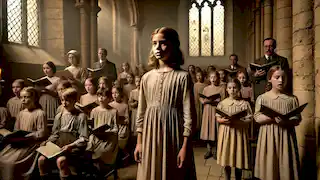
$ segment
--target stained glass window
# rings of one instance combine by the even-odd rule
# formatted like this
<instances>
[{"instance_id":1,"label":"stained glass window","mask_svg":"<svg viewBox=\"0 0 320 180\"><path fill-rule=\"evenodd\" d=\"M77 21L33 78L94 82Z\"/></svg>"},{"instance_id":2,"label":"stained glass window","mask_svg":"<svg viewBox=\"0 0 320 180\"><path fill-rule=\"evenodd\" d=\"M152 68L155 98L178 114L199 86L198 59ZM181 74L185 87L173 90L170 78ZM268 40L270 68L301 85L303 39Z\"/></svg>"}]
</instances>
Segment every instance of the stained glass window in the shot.
<instances>
[{"instance_id":1,"label":"stained glass window","mask_svg":"<svg viewBox=\"0 0 320 180\"><path fill-rule=\"evenodd\" d=\"M224 35L224 8L222 0L191 0L191 6L189 10L189 56L223 56L225 49L224 42L225 44Z\"/></svg>"},{"instance_id":2,"label":"stained glass window","mask_svg":"<svg viewBox=\"0 0 320 180\"><path fill-rule=\"evenodd\" d=\"M39 46L39 15L38 0L7 0L7 25L8 41L10 42L27 44L31 46Z\"/></svg>"}]
</instances>

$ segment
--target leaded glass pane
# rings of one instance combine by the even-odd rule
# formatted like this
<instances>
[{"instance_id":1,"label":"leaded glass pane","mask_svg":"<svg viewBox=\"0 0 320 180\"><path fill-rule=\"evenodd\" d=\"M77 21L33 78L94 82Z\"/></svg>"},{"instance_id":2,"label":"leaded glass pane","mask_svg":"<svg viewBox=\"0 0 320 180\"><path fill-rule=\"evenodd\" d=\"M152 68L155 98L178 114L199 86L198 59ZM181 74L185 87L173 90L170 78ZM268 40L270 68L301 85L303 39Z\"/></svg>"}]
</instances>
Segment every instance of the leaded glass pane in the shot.
<instances>
[{"instance_id":1,"label":"leaded glass pane","mask_svg":"<svg viewBox=\"0 0 320 180\"><path fill-rule=\"evenodd\" d=\"M204 6L201 10L201 55L204 56L211 56L211 8L209 7L207 1L206 3L205 1Z\"/></svg>"},{"instance_id":2,"label":"leaded glass pane","mask_svg":"<svg viewBox=\"0 0 320 180\"><path fill-rule=\"evenodd\" d=\"M189 11L189 55L192 56L199 56L199 12L198 7L197 9L195 2L194 4L193 2L192 7Z\"/></svg>"},{"instance_id":3,"label":"leaded glass pane","mask_svg":"<svg viewBox=\"0 0 320 180\"><path fill-rule=\"evenodd\" d=\"M197 0L197 3L200 5L203 1L204 0Z\"/></svg>"},{"instance_id":4,"label":"leaded glass pane","mask_svg":"<svg viewBox=\"0 0 320 180\"><path fill-rule=\"evenodd\" d=\"M7 0L7 21L8 41L10 42L21 43L22 41L22 9L21 0Z\"/></svg>"},{"instance_id":5,"label":"leaded glass pane","mask_svg":"<svg viewBox=\"0 0 320 180\"><path fill-rule=\"evenodd\" d=\"M32 46L39 46L39 24L38 9L38 5L37 0L27 0L27 25L28 31L27 29L28 35L28 44Z\"/></svg>"},{"instance_id":6,"label":"leaded glass pane","mask_svg":"<svg viewBox=\"0 0 320 180\"><path fill-rule=\"evenodd\" d=\"M214 29L214 46L213 44L214 50L214 56L223 56L224 54L224 7L222 6L220 1L217 1L217 4L214 8Z\"/></svg>"}]
</instances>

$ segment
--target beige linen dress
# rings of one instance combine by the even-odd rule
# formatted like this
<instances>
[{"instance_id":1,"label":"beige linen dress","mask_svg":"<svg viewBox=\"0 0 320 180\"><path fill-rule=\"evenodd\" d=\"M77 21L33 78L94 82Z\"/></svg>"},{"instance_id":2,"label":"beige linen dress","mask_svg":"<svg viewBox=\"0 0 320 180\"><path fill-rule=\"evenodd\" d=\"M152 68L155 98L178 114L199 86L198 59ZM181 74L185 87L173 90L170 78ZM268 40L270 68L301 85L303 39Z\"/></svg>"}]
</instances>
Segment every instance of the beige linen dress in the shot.
<instances>
[{"instance_id":1,"label":"beige linen dress","mask_svg":"<svg viewBox=\"0 0 320 180\"><path fill-rule=\"evenodd\" d=\"M250 158L249 150L248 131L249 123L253 120L253 116L250 104L246 101L242 100L232 100L228 98L218 103L217 109L220 109L226 112L231 114L245 110L247 111L247 115L240 119L232 119L230 124L220 124L219 127L218 137L217 154L217 163L223 167L228 166L237 168L242 169L249 169L249 156ZM216 117L221 117L217 112Z\"/></svg>"},{"instance_id":2,"label":"beige linen dress","mask_svg":"<svg viewBox=\"0 0 320 180\"><path fill-rule=\"evenodd\" d=\"M42 93L40 98L39 101L39 102L42 107L42 108L46 113L47 118L50 119L54 119L56 114L56 111L59 105L59 100L58 96L53 96L47 93ZM46 77L43 78L48 78L49 80L52 84L45 87L47 89L53 92L56 92L56 88L60 79L59 77L51 77L51 78L46 76Z\"/></svg>"},{"instance_id":3,"label":"beige linen dress","mask_svg":"<svg viewBox=\"0 0 320 180\"><path fill-rule=\"evenodd\" d=\"M197 117L197 122L196 127L197 131L200 131L201 130L202 120L203 109L203 105L200 101L199 93L203 93L203 89L207 86L207 84L198 82L194 84L194 99Z\"/></svg>"},{"instance_id":4,"label":"beige linen dress","mask_svg":"<svg viewBox=\"0 0 320 180\"><path fill-rule=\"evenodd\" d=\"M127 124L123 121L129 121L129 111L128 104L127 104L123 102L119 103L115 101L109 103L109 105L117 110L118 116L119 117L117 121L118 127L118 145L120 149L124 149L126 147L127 143L130 133L130 126L129 128L130 123L128 124Z\"/></svg>"},{"instance_id":5,"label":"beige linen dress","mask_svg":"<svg viewBox=\"0 0 320 180\"><path fill-rule=\"evenodd\" d=\"M2 128L11 129L7 127L9 126L7 125L9 120L10 120L10 115L8 110L6 109L8 108L0 107L0 129Z\"/></svg>"},{"instance_id":6,"label":"beige linen dress","mask_svg":"<svg viewBox=\"0 0 320 180\"><path fill-rule=\"evenodd\" d=\"M34 142L20 148L12 147L11 145L7 145L0 153L0 180L18 180L23 179L31 174L35 164L36 158L36 154L37 154L35 150L40 146L41 140L44 140L46 136L47 120L45 116L45 112L40 109L36 109L30 112L26 108L17 115L15 126L15 130L21 130L28 131L34 134L35 140Z\"/></svg>"},{"instance_id":7,"label":"beige linen dress","mask_svg":"<svg viewBox=\"0 0 320 180\"><path fill-rule=\"evenodd\" d=\"M90 104L94 102L97 102L98 98L97 100L97 95L93 94L95 95L92 95L88 93L86 94L81 96L80 99L80 104L85 105Z\"/></svg>"},{"instance_id":8,"label":"beige linen dress","mask_svg":"<svg viewBox=\"0 0 320 180\"><path fill-rule=\"evenodd\" d=\"M139 96L139 101L137 113L137 132L142 134L142 154L141 163L138 165L137 180L181 180L196 179L193 157L192 145L188 143L185 162L183 168L179 169L177 166L177 157L184 141L184 137L188 137L190 143L192 124L192 106L195 104L191 104L192 93L192 84L191 79L187 72L182 70L175 70L164 72L155 69L148 72L142 77Z\"/></svg>"},{"instance_id":9,"label":"beige linen dress","mask_svg":"<svg viewBox=\"0 0 320 180\"><path fill-rule=\"evenodd\" d=\"M130 120L131 126L131 132L133 135L137 135L136 130L137 109L138 105L139 93L139 89L135 89L131 91L130 95L129 104L131 112L131 122Z\"/></svg>"},{"instance_id":10,"label":"beige linen dress","mask_svg":"<svg viewBox=\"0 0 320 180\"><path fill-rule=\"evenodd\" d=\"M99 159L106 164L113 164L116 160L117 155L118 151L118 135L117 114L117 110L113 108L107 109L99 106L95 108L92 111L89 118L94 120L94 128L96 128L106 124L108 124L111 128L107 130L102 134L97 135L91 134L89 137L89 142L87 146L87 150L93 152L92 158L95 159Z\"/></svg>"},{"instance_id":11,"label":"beige linen dress","mask_svg":"<svg viewBox=\"0 0 320 180\"><path fill-rule=\"evenodd\" d=\"M16 118L16 117L20 111L24 109L24 108L21 101L18 97L14 97L10 99L9 100L7 103L7 108L12 118Z\"/></svg>"},{"instance_id":12,"label":"beige linen dress","mask_svg":"<svg viewBox=\"0 0 320 180\"><path fill-rule=\"evenodd\" d=\"M252 87L241 87L241 94L242 98L250 102L253 102L254 100L253 90Z\"/></svg>"},{"instance_id":13,"label":"beige linen dress","mask_svg":"<svg viewBox=\"0 0 320 180\"><path fill-rule=\"evenodd\" d=\"M81 67L70 66L64 69L69 71L70 71L70 72L73 76L74 79L82 83L84 83L84 82L86 78L87 74L86 70Z\"/></svg>"},{"instance_id":14,"label":"beige linen dress","mask_svg":"<svg viewBox=\"0 0 320 180\"><path fill-rule=\"evenodd\" d=\"M216 112L216 106L214 106L210 104L205 104L203 110L202 122L200 135L200 139L205 140L213 141L217 141L218 128L218 124L216 121L216 116L215 118ZM216 86L208 85L210 86L205 87L202 94L208 97L209 96L219 93L220 93L221 98L220 101L225 98L225 87L224 85ZM200 100L203 104L204 99L200 97Z\"/></svg>"},{"instance_id":15,"label":"beige linen dress","mask_svg":"<svg viewBox=\"0 0 320 180\"><path fill-rule=\"evenodd\" d=\"M296 97L283 94L277 95L269 91L259 96L256 101L255 113L254 117L256 122L261 125L259 131L256 155L255 164L255 176L263 180L299 180L299 157L296 137L295 126L298 125L301 120L301 115L299 114L289 119L284 119L289 124L286 126L282 126L274 121L270 123L263 122L261 118L262 114L260 111L262 105L264 105L279 111L282 113L287 113L300 105Z\"/></svg>"}]
</instances>

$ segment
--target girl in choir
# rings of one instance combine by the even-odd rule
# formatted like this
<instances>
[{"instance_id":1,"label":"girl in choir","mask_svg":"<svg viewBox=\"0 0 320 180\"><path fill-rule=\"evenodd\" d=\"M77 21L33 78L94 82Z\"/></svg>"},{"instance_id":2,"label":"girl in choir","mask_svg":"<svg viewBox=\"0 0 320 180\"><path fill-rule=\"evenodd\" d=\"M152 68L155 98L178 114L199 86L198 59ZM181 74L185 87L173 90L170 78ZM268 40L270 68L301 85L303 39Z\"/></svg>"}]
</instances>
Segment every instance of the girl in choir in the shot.
<instances>
[{"instance_id":1,"label":"girl in choir","mask_svg":"<svg viewBox=\"0 0 320 180\"><path fill-rule=\"evenodd\" d=\"M62 100L63 110L56 115L53 126L51 135L47 141L52 142L61 147L64 152L62 155L54 159L59 170L61 179L70 179L71 172L72 166L79 165L80 162L78 160L80 156L84 153L87 143L88 137L88 128L87 123L88 119L86 115L80 111L75 108L75 104L77 99L78 94L75 88L69 88L64 90L62 94ZM49 178L49 173L51 161L45 158L47 157L41 155L38 160L38 165L41 178L45 179Z\"/></svg>"},{"instance_id":2,"label":"girl in choir","mask_svg":"<svg viewBox=\"0 0 320 180\"><path fill-rule=\"evenodd\" d=\"M81 83L83 83L86 78L86 70L81 67L80 66L80 54L75 50L70 50L67 54L68 61L70 64L70 66L64 69L70 71L72 74L74 79Z\"/></svg>"},{"instance_id":3,"label":"girl in choir","mask_svg":"<svg viewBox=\"0 0 320 180\"><path fill-rule=\"evenodd\" d=\"M206 72L204 73L205 75L205 82L206 84L210 84L209 78L209 74L214 71L216 71L216 67L212 66L214 65L209 65L207 68Z\"/></svg>"},{"instance_id":4,"label":"girl in choir","mask_svg":"<svg viewBox=\"0 0 320 180\"><path fill-rule=\"evenodd\" d=\"M137 137L137 143L135 151L135 160L139 163L138 168L137 180L147 180L166 179L185 180L196 179L191 140L193 123L192 117L194 104L192 104L192 81L188 73L179 67L184 64L184 59L180 47L179 35L174 29L163 27L155 30L151 36L151 41L152 45L149 58L149 64L153 69L148 72L142 77L139 95L139 100L136 123L138 136Z\"/></svg>"},{"instance_id":5,"label":"girl in choir","mask_svg":"<svg viewBox=\"0 0 320 180\"><path fill-rule=\"evenodd\" d=\"M194 85L194 94L195 104L197 116L197 127L196 125L197 132L200 132L201 128L202 121L203 105L201 103L199 97L200 99L199 93L202 93L204 88L208 85L204 83L204 79L202 71L200 71L196 73L196 78L197 82Z\"/></svg>"},{"instance_id":6,"label":"girl in choir","mask_svg":"<svg viewBox=\"0 0 320 180\"><path fill-rule=\"evenodd\" d=\"M220 77L220 84L222 85L226 85L227 83L227 75L225 74L227 74L225 70L224 69L220 69L218 72Z\"/></svg>"},{"instance_id":7,"label":"girl in choir","mask_svg":"<svg viewBox=\"0 0 320 180\"><path fill-rule=\"evenodd\" d=\"M113 101L109 103L109 105L117 110L119 118L117 124L118 122L118 130L119 128L118 135L118 139L119 147L121 150L125 150L129 136L130 132L129 123L129 109L128 104L123 101L123 92L122 88L118 87L113 87L112 90L112 95Z\"/></svg>"},{"instance_id":8,"label":"girl in choir","mask_svg":"<svg viewBox=\"0 0 320 180\"><path fill-rule=\"evenodd\" d=\"M64 90L72 87L72 85L69 81L65 80L61 80L63 81L60 81L57 87L57 90L60 101L62 101L62 94ZM57 109L57 114L63 110L63 105L61 104Z\"/></svg>"},{"instance_id":9,"label":"girl in choir","mask_svg":"<svg viewBox=\"0 0 320 180\"><path fill-rule=\"evenodd\" d=\"M109 89L110 90L111 89L111 85L107 77L105 76L103 76L99 78L98 83L98 89L102 89L101 88L105 89Z\"/></svg>"},{"instance_id":10,"label":"girl in choir","mask_svg":"<svg viewBox=\"0 0 320 180\"><path fill-rule=\"evenodd\" d=\"M238 79L230 79L227 84L227 89L228 97L220 102L216 108L220 110L227 113L232 114L243 111L247 111L245 116L233 119L228 119L224 117L217 113L216 116L217 122L221 123L220 124L218 134L217 157L217 163L223 167L225 172L224 174L226 180L231 180L231 167L235 167L235 176L237 180L242 180L242 169L249 169L249 152L248 129L249 125L253 118L251 107L249 102L245 101L241 99L240 94L241 85Z\"/></svg>"},{"instance_id":11,"label":"girl in choir","mask_svg":"<svg viewBox=\"0 0 320 180\"><path fill-rule=\"evenodd\" d=\"M19 112L24 109L24 108L20 99L20 93L23 88L24 88L24 80L20 79L16 79L12 84L12 90L15 96L8 101L7 104L7 109L8 109L10 114L14 121Z\"/></svg>"},{"instance_id":12,"label":"girl in choir","mask_svg":"<svg viewBox=\"0 0 320 180\"><path fill-rule=\"evenodd\" d=\"M41 142L46 139L46 135L47 121L45 113L41 108L39 101L39 97L38 93L36 89L32 87L26 87L21 91L20 96L23 106L24 104L25 109L19 112L16 119L14 130L16 131L21 130L31 132L25 136L29 142L17 145L7 145L0 153L0 179L3 180L24 179L31 175L32 171L34 168L36 157L36 150L39 146Z\"/></svg>"},{"instance_id":13,"label":"girl in choir","mask_svg":"<svg viewBox=\"0 0 320 180\"><path fill-rule=\"evenodd\" d=\"M104 164L113 164L116 160L117 155L118 151L118 139L117 110L108 105L112 100L112 95L110 90L105 88L100 88L97 92L98 99L99 103L99 106L93 109L90 115L90 119L93 119L94 128L96 128L107 124L111 128L103 132L99 132L96 134L90 134L89 139L87 150L93 152L92 159L96 160L97 166L101 170Z\"/></svg>"},{"instance_id":14,"label":"girl in choir","mask_svg":"<svg viewBox=\"0 0 320 180\"><path fill-rule=\"evenodd\" d=\"M204 105L203 112L201 130L200 135L200 139L205 140L207 143L207 151L205 155L204 156L205 160L213 156L216 160L216 145L218 130L218 124L216 121L216 106L225 96L225 86L221 86L220 83L220 77L218 72L216 71L212 71L209 75L209 77L210 85L206 86L204 89L202 94L207 97L212 96L210 95L220 94L220 98L218 98L214 100L209 99L200 97L200 102Z\"/></svg>"},{"instance_id":15,"label":"girl in choir","mask_svg":"<svg viewBox=\"0 0 320 180\"><path fill-rule=\"evenodd\" d=\"M126 63L122 63L121 70L121 72L118 77L119 80L122 85L127 84L127 76L130 72L130 66L128 62L124 62Z\"/></svg>"},{"instance_id":16,"label":"girl in choir","mask_svg":"<svg viewBox=\"0 0 320 180\"><path fill-rule=\"evenodd\" d=\"M42 95L41 96L39 102L42 108L46 113L47 118L50 119L54 119L55 115L56 115L56 111L59 105L59 100L58 95L56 91L56 87L60 79L60 78L55 76L56 71L56 67L53 62L49 61L44 64L43 65L43 72L44 72L46 76L43 78L47 78L52 84L49 85L45 87L41 90Z\"/></svg>"},{"instance_id":17,"label":"girl in choir","mask_svg":"<svg viewBox=\"0 0 320 180\"><path fill-rule=\"evenodd\" d=\"M247 73L246 73L242 71L238 71L236 75L237 78L241 84L241 94L242 98L246 100L251 103L253 103L254 99L253 92L252 88L249 83Z\"/></svg>"},{"instance_id":18,"label":"girl in choir","mask_svg":"<svg viewBox=\"0 0 320 180\"><path fill-rule=\"evenodd\" d=\"M196 77L195 66L193 65L189 65L188 68L189 75L191 76L193 83L197 82L196 81Z\"/></svg>"},{"instance_id":19,"label":"girl in choir","mask_svg":"<svg viewBox=\"0 0 320 180\"><path fill-rule=\"evenodd\" d=\"M87 94L81 96L80 99L80 104L85 105L92 103L97 101L96 88L96 84L94 79L92 78L87 78L85 81L85 88L87 92Z\"/></svg>"},{"instance_id":20,"label":"girl in choir","mask_svg":"<svg viewBox=\"0 0 320 180\"><path fill-rule=\"evenodd\" d=\"M135 79L135 81L136 89L132 90L130 94L129 105L129 106L131 110L131 133L135 136L137 135L136 128L136 119L138 103L139 96L140 82L141 79L140 76L136 76Z\"/></svg>"},{"instance_id":21,"label":"girl in choir","mask_svg":"<svg viewBox=\"0 0 320 180\"><path fill-rule=\"evenodd\" d=\"M134 75L132 73L128 73L127 76L127 81L128 83L123 86L123 90L125 98L126 98L126 101L127 103L129 98L130 100L130 92L134 89L136 89L136 83L135 85Z\"/></svg>"},{"instance_id":22,"label":"girl in choir","mask_svg":"<svg viewBox=\"0 0 320 180\"><path fill-rule=\"evenodd\" d=\"M299 125L301 118L300 113L288 118L274 117L269 117L260 112L262 105L269 107L278 111L281 113L285 114L298 107L299 105L297 97L287 95L284 91L286 83L286 73L282 70L280 66L274 66L267 72L268 87L270 87L267 92L259 96L256 101L254 118L256 122L260 124L257 147L254 173L255 177L265 180L272 180L276 179L287 180L296 180L300 179L299 155L295 130L295 126Z\"/></svg>"},{"instance_id":23,"label":"girl in choir","mask_svg":"<svg viewBox=\"0 0 320 180\"><path fill-rule=\"evenodd\" d=\"M202 69L200 67L197 66L195 67L195 71L196 73L201 71L203 73ZM203 75L204 75L204 74Z\"/></svg>"}]
</instances>

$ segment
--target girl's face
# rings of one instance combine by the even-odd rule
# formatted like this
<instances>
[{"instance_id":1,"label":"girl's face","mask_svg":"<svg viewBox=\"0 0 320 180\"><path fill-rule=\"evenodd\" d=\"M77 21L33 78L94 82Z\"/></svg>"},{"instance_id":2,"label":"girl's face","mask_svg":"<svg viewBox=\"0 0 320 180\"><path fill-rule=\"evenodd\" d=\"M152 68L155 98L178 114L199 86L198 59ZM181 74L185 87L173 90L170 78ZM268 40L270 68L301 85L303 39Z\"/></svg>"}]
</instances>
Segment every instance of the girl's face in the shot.
<instances>
[{"instance_id":1,"label":"girl's face","mask_svg":"<svg viewBox=\"0 0 320 180\"><path fill-rule=\"evenodd\" d=\"M76 56L73 54L69 54L68 57L68 62L73 65L77 65L78 64L77 61Z\"/></svg>"},{"instance_id":2,"label":"girl's face","mask_svg":"<svg viewBox=\"0 0 320 180\"><path fill-rule=\"evenodd\" d=\"M109 98L106 96L102 95L98 95L98 101L100 104L101 105L105 105L109 103L110 102L110 98Z\"/></svg>"},{"instance_id":3,"label":"girl's face","mask_svg":"<svg viewBox=\"0 0 320 180\"><path fill-rule=\"evenodd\" d=\"M129 69L129 64L127 63L123 63L122 66L122 68L126 73Z\"/></svg>"},{"instance_id":4,"label":"girl's face","mask_svg":"<svg viewBox=\"0 0 320 180\"><path fill-rule=\"evenodd\" d=\"M57 92L60 99L62 99L62 93L64 89L65 91L65 86L64 88L62 84L59 84L57 87Z\"/></svg>"},{"instance_id":5,"label":"girl's face","mask_svg":"<svg viewBox=\"0 0 320 180\"><path fill-rule=\"evenodd\" d=\"M64 108L66 108L66 110L70 111L74 109L74 106L76 102L76 100L70 98L66 98L63 96L62 95L61 102Z\"/></svg>"},{"instance_id":6,"label":"girl's face","mask_svg":"<svg viewBox=\"0 0 320 180\"><path fill-rule=\"evenodd\" d=\"M116 88L112 88L112 96L113 100L117 102L121 102L121 98L120 93Z\"/></svg>"},{"instance_id":7,"label":"girl's face","mask_svg":"<svg viewBox=\"0 0 320 180\"><path fill-rule=\"evenodd\" d=\"M24 107L28 108L31 107L35 104L34 102L34 98L31 93L30 93L26 91L21 91L20 96L21 101Z\"/></svg>"},{"instance_id":8,"label":"girl's face","mask_svg":"<svg viewBox=\"0 0 320 180\"><path fill-rule=\"evenodd\" d=\"M203 78L202 74L201 73L197 73L196 76L197 82L201 82Z\"/></svg>"},{"instance_id":9,"label":"girl's face","mask_svg":"<svg viewBox=\"0 0 320 180\"><path fill-rule=\"evenodd\" d=\"M246 80L246 77L244 73L240 73L240 75L239 73L237 79L239 80L242 85L246 82L247 78Z\"/></svg>"},{"instance_id":10,"label":"girl's face","mask_svg":"<svg viewBox=\"0 0 320 180\"><path fill-rule=\"evenodd\" d=\"M86 80L85 83L85 87L86 91L90 94L94 94L95 88L91 81L90 80Z\"/></svg>"},{"instance_id":11,"label":"girl's face","mask_svg":"<svg viewBox=\"0 0 320 180\"><path fill-rule=\"evenodd\" d=\"M152 39L152 51L154 56L158 59L160 59L164 61L168 59L169 58L172 51L172 46L170 42L165 39L163 34L162 33L158 33L154 35Z\"/></svg>"},{"instance_id":12,"label":"girl's face","mask_svg":"<svg viewBox=\"0 0 320 180\"><path fill-rule=\"evenodd\" d=\"M224 79L225 75L224 71L219 71L220 78L223 79Z\"/></svg>"},{"instance_id":13,"label":"girl's face","mask_svg":"<svg viewBox=\"0 0 320 180\"><path fill-rule=\"evenodd\" d=\"M135 83L136 87L140 87L140 79L141 81L140 77L136 77L135 79Z\"/></svg>"},{"instance_id":14,"label":"girl's face","mask_svg":"<svg viewBox=\"0 0 320 180\"><path fill-rule=\"evenodd\" d=\"M239 92L239 90L237 86L236 87L236 83L232 82L229 82L227 85L227 92L229 95L229 96L234 98L238 96Z\"/></svg>"},{"instance_id":15,"label":"girl's face","mask_svg":"<svg viewBox=\"0 0 320 180\"><path fill-rule=\"evenodd\" d=\"M131 75L129 74L125 77L127 77L128 84L133 84L134 82L134 77Z\"/></svg>"},{"instance_id":16,"label":"girl's face","mask_svg":"<svg viewBox=\"0 0 320 180\"><path fill-rule=\"evenodd\" d=\"M285 78L284 73L284 71L280 70L278 70L274 72L271 77L269 81L272 85L272 89L276 89L280 91L282 91L284 87Z\"/></svg>"},{"instance_id":17,"label":"girl's face","mask_svg":"<svg viewBox=\"0 0 320 180\"><path fill-rule=\"evenodd\" d=\"M20 84L16 82L15 81L12 85L12 90L15 96L20 97L20 92L22 89L22 88L21 84Z\"/></svg>"},{"instance_id":18,"label":"girl's face","mask_svg":"<svg viewBox=\"0 0 320 180\"><path fill-rule=\"evenodd\" d=\"M99 83L99 88L107 88L107 82L106 84L105 80L100 80Z\"/></svg>"},{"instance_id":19,"label":"girl's face","mask_svg":"<svg viewBox=\"0 0 320 180\"><path fill-rule=\"evenodd\" d=\"M210 83L212 84L217 81L217 78L216 73L211 73L209 77Z\"/></svg>"},{"instance_id":20,"label":"girl's face","mask_svg":"<svg viewBox=\"0 0 320 180\"><path fill-rule=\"evenodd\" d=\"M52 69L49 65L45 64L43 66L43 70L44 74L50 77L54 75L52 74L54 74Z\"/></svg>"}]
</instances>

